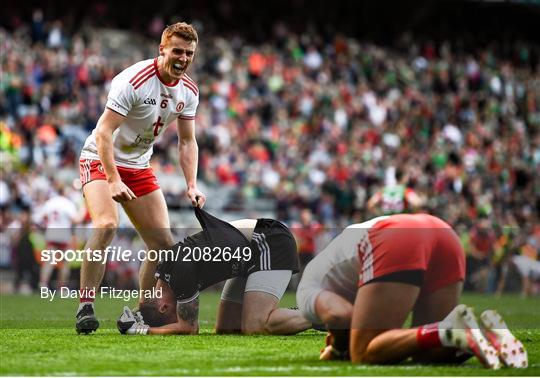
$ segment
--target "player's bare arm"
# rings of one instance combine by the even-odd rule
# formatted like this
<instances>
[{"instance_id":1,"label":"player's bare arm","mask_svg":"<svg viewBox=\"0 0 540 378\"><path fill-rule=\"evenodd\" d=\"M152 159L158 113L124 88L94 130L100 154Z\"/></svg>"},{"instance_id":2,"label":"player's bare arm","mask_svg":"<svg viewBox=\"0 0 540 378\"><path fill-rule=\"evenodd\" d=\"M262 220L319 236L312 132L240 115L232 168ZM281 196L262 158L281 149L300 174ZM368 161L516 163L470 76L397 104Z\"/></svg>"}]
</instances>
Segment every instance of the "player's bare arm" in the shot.
<instances>
[{"instance_id":1,"label":"player's bare arm","mask_svg":"<svg viewBox=\"0 0 540 378\"><path fill-rule=\"evenodd\" d=\"M320 314L320 317L326 327L329 331L326 341L326 347L321 353L320 360L343 359L348 359L349 334L351 317L352 317L353 307L349 302L335 293L328 291L322 291L317 297L315 304L316 311Z\"/></svg>"},{"instance_id":2,"label":"player's bare arm","mask_svg":"<svg viewBox=\"0 0 540 378\"><path fill-rule=\"evenodd\" d=\"M426 201L425 198L422 197L415 192L411 190L409 190L406 194L406 199L407 201L413 209L416 209L422 206L423 206Z\"/></svg>"},{"instance_id":3,"label":"player's bare arm","mask_svg":"<svg viewBox=\"0 0 540 378\"><path fill-rule=\"evenodd\" d=\"M135 313L126 306L124 307L123 312L117 322L117 327L122 334L133 335L141 334L144 335L174 335L178 334L183 335L198 334L199 328L198 320L199 312L199 299L198 297L187 302L176 304L176 321L169 322L165 321L165 324L161 326L149 326L154 323L163 321L163 319L161 311L168 312L169 310L161 304L156 303L157 307L153 309L153 313L146 312L145 318L141 315L142 310ZM160 319L156 319L153 315L157 315Z\"/></svg>"},{"instance_id":4,"label":"player's bare arm","mask_svg":"<svg viewBox=\"0 0 540 378\"><path fill-rule=\"evenodd\" d=\"M185 303L177 303L177 311L178 323L185 327L188 326L192 333L198 333L199 327L198 323L199 311L199 299L198 297L193 300L189 302Z\"/></svg>"},{"instance_id":5,"label":"player's bare arm","mask_svg":"<svg viewBox=\"0 0 540 378\"><path fill-rule=\"evenodd\" d=\"M380 192L376 192L368 201L367 206L368 210L373 211L375 208L380 202L382 197Z\"/></svg>"},{"instance_id":6,"label":"player's bare arm","mask_svg":"<svg viewBox=\"0 0 540 378\"><path fill-rule=\"evenodd\" d=\"M186 181L188 191L187 194L193 205L202 208L206 200L206 196L202 192L198 190L196 182L198 163L198 146L195 137L195 124L194 120L190 120L178 119L177 124L179 142L178 146L179 150L179 155L180 165L183 171Z\"/></svg>"},{"instance_id":7,"label":"player's bare arm","mask_svg":"<svg viewBox=\"0 0 540 378\"><path fill-rule=\"evenodd\" d=\"M184 334L198 334L199 328L198 320L199 312L199 299L198 297L187 303L177 303L176 309L177 315L177 322L159 327L150 327L147 334L163 335Z\"/></svg>"},{"instance_id":8,"label":"player's bare arm","mask_svg":"<svg viewBox=\"0 0 540 378\"><path fill-rule=\"evenodd\" d=\"M115 130L119 128L124 121L124 116L107 108L98 121L96 133L96 143L99 157L107 178L112 198L117 202L124 201L128 201L136 198L135 194L122 182L114 161L114 155L112 135Z\"/></svg>"},{"instance_id":9,"label":"player's bare arm","mask_svg":"<svg viewBox=\"0 0 540 378\"><path fill-rule=\"evenodd\" d=\"M184 303L177 303L176 309L177 315L177 322L158 327L150 327L148 330L148 334L156 335L191 334L198 334L199 328L198 320L199 314L199 298L197 297L191 301Z\"/></svg>"}]
</instances>

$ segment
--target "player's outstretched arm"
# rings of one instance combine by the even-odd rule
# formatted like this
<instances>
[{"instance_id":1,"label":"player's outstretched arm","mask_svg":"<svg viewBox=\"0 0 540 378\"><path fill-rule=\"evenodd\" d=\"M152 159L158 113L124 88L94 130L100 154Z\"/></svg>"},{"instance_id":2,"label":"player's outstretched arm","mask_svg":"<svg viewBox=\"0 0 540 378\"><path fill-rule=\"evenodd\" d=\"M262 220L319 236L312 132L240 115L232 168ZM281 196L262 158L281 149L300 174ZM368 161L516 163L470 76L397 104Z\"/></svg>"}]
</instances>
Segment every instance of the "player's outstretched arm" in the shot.
<instances>
[{"instance_id":1,"label":"player's outstretched arm","mask_svg":"<svg viewBox=\"0 0 540 378\"><path fill-rule=\"evenodd\" d=\"M375 208L380 202L382 198L381 194L380 192L376 192L375 194L370 197L367 203L367 209L371 211L373 211Z\"/></svg>"},{"instance_id":2,"label":"player's outstretched arm","mask_svg":"<svg viewBox=\"0 0 540 378\"><path fill-rule=\"evenodd\" d=\"M186 303L177 303L177 322L159 327L150 327L148 333L151 334L163 335L180 334L197 334L199 330L198 318L199 312L199 299L198 297Z\"/></svg>"},{"instance_id":3,"label":"player's outstretched arm","mask_svg":"<svg viewBox=\"0 0 540 378\"><path fill-rule=\"evenodd\" d=\"M110 109L106 108L104 112L98 121L96 132L96 143L99 157L108 181L112 197L116 201L128 201L136 198L135 194L122 182L114 161L113 139L112 136L114 131L119 128L124 121L124 116Z\"/></svg>"},{"instance_id":4,"label":"player's outstretched arm","mask_svg":"<svg viewBox=\"0 0 540 378\"><path fill-rule=\"evenodd\" d=\"M139 313L135 314L126 306L125 306L121 315L117 322L117 326L120 333L127 335L141 335L156 334L163 335L189 333L182 329L181 325L177 323L170 324L159 327L151 327L145 323Z\"/></svg>"},{"instance_id":5,"label":"player's outstretched arm","mask_svg":"<svg viewBox=\"0 0 540 378\"><path fill-rule=\"evenodd\" d=\"M152 334L156 335L197 334L199 330L198 320L199 306L199 297L185 303L177 303L177 321L172 323L159 326L150 326L146 324L140 312L134 313L125 305L123 312L117 322L117 326L121 334L134 335L139 334L143 335Z\"/></svg>"},{"instance_id":6,"label":"player's outstretched arm","mask_svg":"<svg viewBox=\"0 0 540 378\"><path fill-rule=\"evenodd\" d=\"M147 334L156 335L184 335L197 334L199 329L194 330L189 327L187 327L180 322L176 322L178 323L174 323L159 327L150 327Z\"/></svg>"},{"instance_id":7,"label":"player's outstretched arm","mask_svg":"<svg viewBox=\"0 0 540 378\"><path fill-rule=\"evenodd\" d=\"M426 201L425 198L422 197L412 190L408 190L406 194L406 199L413 209L416 209L424 205Z\"/></svg>"},{"instance_id":8,"label":"player's outstretched arm","mask_svg":"<svg viewBox=\"0 0 540 378\"><path fill-rule=\"evenodd\" d=\"M183 171L186 181L188 192L188 196L193 206L203 207L207 197L202 192L198 190L196 181L198 165L198 147L195 136L195 124L194 120L188 120L178 119L177 123L179 142L178 146L179 150L179 155L180 165Z\"/></svg>"},{"instance_id":9,"label":"player's outstretched arm","mask_svg":"<svg viewBox=\"0 0 540 378\"><path fill-rule=\"evenodd\" d=\"M349 333L353 309L353 305L345 299L337 294L324 290L316 297L315 308L316 312L330 333L326 340L327 346L321 351L320 360L339 359L348 359Z\"/></svg>"},{"instance_id":10,"label":"player's outstretched arm","mask_svg":"<svg viewBox=\"0 0 540 378\"><path fill-rule=\"evenodd\" d=\"M148 333L149 326L145 324L139 317L135 315L129 307L124 306L122 313L117 321L117 327L120 333L128 335L134 335L138 334L145 335Z\"/></svg>"}]
</instances>

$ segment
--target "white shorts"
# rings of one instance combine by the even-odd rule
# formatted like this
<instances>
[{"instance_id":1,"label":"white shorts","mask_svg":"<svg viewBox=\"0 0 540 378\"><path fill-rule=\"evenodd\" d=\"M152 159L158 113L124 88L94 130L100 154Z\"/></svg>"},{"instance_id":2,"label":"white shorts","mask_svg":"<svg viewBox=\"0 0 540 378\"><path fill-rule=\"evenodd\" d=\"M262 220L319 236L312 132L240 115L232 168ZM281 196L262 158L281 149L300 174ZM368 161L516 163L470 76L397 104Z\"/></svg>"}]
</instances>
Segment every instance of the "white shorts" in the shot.
<instances>
[{"instance_id":1,"label":"white shorts","mask_svg":"<svg viewBox=\"0 0 540 378\"><path fill-rule=\"evenodd\" d=\"M223 289L221 296L221 300L223 300L238 303L243 303L244 293L252 291L262 292L270 294L276 297L280 301L290 281L293 272L289 270L267 270L265 271L258 271L250 274L247 278L241 277L237 277L227 280Z\"/></svg>"},{"instance_id":2,"label":"white shorts","mask_svg":"<svg viewBox=\"0 0 540 378\"><path fill-rule=\"evenodd\" d=\"M316 266L312 260L306 267L302 275L301 280L297 289L296 298L299 309L304 317L309 321L315 324L321 324L322 322L316 313L315 308L315 302L317 297L324 289L321 284L321 278L316 276L318 276Z\"/></svg>"},{"instance_id":3,"label":"white shorts","mask_svg":"<svg viewBox=\"0 0 540 378\"><path fill-rule=\"evenodd\" d=\"M535 280L540 278L540 261L535 260L527 256L521 255L517 255L512 258L513 262L517 268L521 276Z\"/></svg>"},{"instance_id":4,"label":"white shorts","mask_svg":"<svg viewBox=\"0 0 540 378\"><path fill-rule=\"evenodd\" d=\"M337 237L332 240L329 245L314 258L306 267L302 275L296 294L297 304L302 314L305 318L313 323L318 324L322 323L315 310L315 302L319 294L323 291L327 290L340 296L351 303L354 303L358 286L358 266L357 239L363 235L362 231L349 228Z\"/></svg>"}]
</instances>

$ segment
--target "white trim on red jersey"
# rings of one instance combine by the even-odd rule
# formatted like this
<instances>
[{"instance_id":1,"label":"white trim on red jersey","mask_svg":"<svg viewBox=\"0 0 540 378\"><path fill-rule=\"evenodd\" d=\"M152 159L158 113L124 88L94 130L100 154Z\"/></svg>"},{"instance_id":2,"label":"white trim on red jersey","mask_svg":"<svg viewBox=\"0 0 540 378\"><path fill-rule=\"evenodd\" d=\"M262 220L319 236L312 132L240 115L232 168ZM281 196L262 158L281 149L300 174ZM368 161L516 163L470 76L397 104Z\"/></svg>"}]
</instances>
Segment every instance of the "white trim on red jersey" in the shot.
<instances>
[{"instance_id":1,"label":"white trim on red jersey","mask_svg":"<svg viewBox=\"0 0 540 378\"><path fill-rule=\"evenodd\" d=\"M303 274L301 286L311 285L318 286L336 293L353 302L358 288L360 265L358 247L361 245L366 245L368 250L371 250L368 232L373 227L379 222L388 218L388 216L381 216L362 223L350 225L331 241L326 248L316 255L315 259L310 262L305 269Z\"/></svg>"}]
</instances>

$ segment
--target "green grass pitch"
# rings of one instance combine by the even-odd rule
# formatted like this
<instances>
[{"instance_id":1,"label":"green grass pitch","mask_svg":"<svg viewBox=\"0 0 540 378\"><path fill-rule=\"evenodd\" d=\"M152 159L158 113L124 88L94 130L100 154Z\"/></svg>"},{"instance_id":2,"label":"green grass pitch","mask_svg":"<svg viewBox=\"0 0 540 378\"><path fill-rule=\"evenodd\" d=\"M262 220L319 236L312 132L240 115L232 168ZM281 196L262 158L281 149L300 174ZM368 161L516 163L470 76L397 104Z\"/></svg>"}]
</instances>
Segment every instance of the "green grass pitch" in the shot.
<instances>
[{"instance_id":1,"label":"green grass pitch","mask_svg":"<svg viewBox=\"0 0 540 378\"><path fill-rule=\"evenodd\" d=\"M97 333L89 336L76 335L74 328L74 314L77 304L76 300L60 299L50 302L35 296L0 296L0 375L80 375L89 376L104 375L108 376L133 375L187 375L191 376L210 375L244 375L361 376L365 375L424 376L540 375L540 299L523 299L513 296L495 298L469 294L463 297L463 302L473 306L478 312L486 308L495 308L501 313L528 350L530 367L526 369L504 369L493 371L483 369L474 358L461 366L421 366L406 362L396 366L365 366L342 362L318 362L318 354L324 342L324 334L313 330L294 336L219 336L212 333L219 296L216 292L205 292L201 298L201 334L197 336L121 336L116 329L115 322L124 304L135 305L118 299L98 299L96 306L101 325ZM294 305L294 296L288 293L282 302L284 306Z\"/></svg>"}]
</instances>

